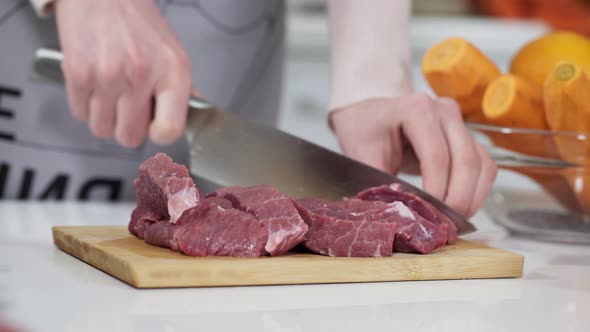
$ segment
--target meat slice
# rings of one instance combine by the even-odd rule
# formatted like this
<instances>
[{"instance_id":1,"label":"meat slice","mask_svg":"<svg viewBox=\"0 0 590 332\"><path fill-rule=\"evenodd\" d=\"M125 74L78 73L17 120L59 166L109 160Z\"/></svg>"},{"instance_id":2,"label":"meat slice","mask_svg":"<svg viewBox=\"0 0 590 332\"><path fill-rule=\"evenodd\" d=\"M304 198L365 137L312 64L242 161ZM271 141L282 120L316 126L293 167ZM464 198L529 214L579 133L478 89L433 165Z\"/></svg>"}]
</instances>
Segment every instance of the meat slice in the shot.
<instances>
[{"instance_id":1,"label":"meat slice","mask_svg":"<svg viewBox=\"0 0 590 332\"><path fill-rule=\"evenodd\" d=\"M203 199L203 195L194 184L187 169L182 165L173 162L171 158L161 152L141 163L139 170L139 177L135 179L134 184L136 189L137 203L137 208L133 211L129 228L129 232L143 238L143 232L147 226L161 220L168 220L173 223L175 223L184 210L194 206Z\"/></svg>"},{"instance_id":2,"label":"meat slice","mask_svg":"<svg viewBox=\"0 0 590 332\"><path fill-rule=\"evenodd\" d=\"M191 256L227 256L255 258L266 254L264 247L267 242L268 233L265 227L251 214L235 209L225 209L220 206L213 206L204 214L198 211L198 207L187 210L180 219L189 219L181 224L179 229L174 233L173 240L177 245L180 251Z\"/></svg>"},{"instance_id":3,"label":"meat slice","mask_svg":"<svg viewBox=\"0 0 590 332\"><path fill-rule=\"evenodd\" d=\"M371 220L380 220L390 222L395 222L397 226L396 231L393 252L403 252L428 254L437 248L445 244L447 239L445 230L423 218L417 213L409 208L402 202L397 201L390 203L379 201L365 201L357 199L349 199L344 201L345 208L352 213Z\"/></svg>"},{"instance_id":4,"label":"meat slice","mask_svg":"<svg viewBox=\"0 0 590 332\"><path fill-rule=\"evenodd\" d=\"M181 225L171 223L167 220L163 220L152 224L145 230L143 234L143 238L145 242L152 245L161 247L170 248L175 251L178 251L178 247L176 243L173 239L174 235Z\"/></svg>"},{"instance_id":5,"label":"meat slice","mask_svg":"<svg viewBox=\"0 0 590 332\"><path fill-rule=\"evenodd\" d=\"M208 197L220 197L225 198L232 202L233 207L240 210L251 214L257 218L268 231L268 240L265 246L265 250L272 256L280 255L288 251L304 240L308 227L301 217L293 204L293 200L288 196L280 192L275 188L269 185L257 185L259 186L243 187L236 186L222 188L208 195Z\"/></svg>"},{"instance_id":6,"label":"meat slice","mask_svg":"<svg viewBox=\"0 0 590 332\"><path fill-rule=\"evenodd\" d=\"M302 214L311 227L306 236L308 240L304 244L312 251L322 253L333 246L335 235L326 235L331 232L339 234L344 230L336 225L344 220L353 221L357 226L366 221L376 223L394 224L393 251L402 252L414 252L426 254L431 252L438 247L446 243L446 233L436 225L429 222L400 202L387 203L379 201L365 201L357 199L349 199L342 202L330 202L314 199L299 200L300 205L307 209L302 211ZM377 236L372 240L378 242L384 235L373 234ZM318 252L318 248L324 248L322 252ZM343 250L339 250L335 255L339 255ZM304 216L307 211L308 216Z\"/></svg>"},{"instance_id":7,"label":"meat slice","mask_svg":"<svg viewBox=\"0 0 590 332\"><path fill-rule=\"evenodd\" d=\"M152 210L151 209L138 206L132 212L131 216L131 220L128 226L128 229L130 233L135 235L142 239L144 238L144 233L151 225L160 221L168 222L168 217L166 217L159 215Z\"/></svg>"},{"instance_id":8,"label":"meat slice","mask_svg":"<svg viewBox=\"0 0 590 332\"><path fill-rule=\"evenodd\" d=\"M302 216L309 227L304 246L313 252L323 255L353 257L376 257L391 256L393 251L393 244L396 231L396 223L389 220L370 219L362 213L348 211L344 202L333 202L316 199L302 199L297 201L297 207Z\"/></svg>"},{"instance_id":9,"label":"meat slice","mask_svg":"<svg viewBox=\"0 0 590 332\"><path fill-rule=\"evenodd\" d=\"M187 217L181 217L175 224L169 222L169 219L158 221L150 225L144 230L142 238L149 244L157 246L171 248L172 250L179 251L178 246L174 238L175 233L180 229L181 224L191 221L191 218L188 217L189 214L194 217L203 215L208 212L212 206L231 204L225 199L225 203L220 201L209 201L205 200L200 202L197 206L185 210Z\"/></svg>"},{"instance_id":10,"label":"meat slice","mask_svg":"<svg viewBox=\"0 0 590 332\"><path fill-rule=\"evenodd\" d=\"M358 199L370 201L379 201L391 203L392 202L399 201L403 203L412 210L418 213L421 217L442 228L447 234L447 243L454 243L458 238L458 231L456 225L445 215L432 205L416 195L405 191L401 190L401 184L394 184L370 188L359 193L356 197Z\"/></svg>"},{"instance_id":11,"label":"meat slice","mask_svg":"<svg viewBox=\"0 0 590 332\"><path fill-rule=\"evenodd\" d=\"M170 248L191 256L214 256L257 257L269 254L275 256L283 254L301 243L310 250L319 254L335 256L372 257L390 256L395 251L407 252L430 253L438 247L457 238L457 229L449 219L430 204L410 193L404 192L397 184L372 188L359 193L355 198L334 202L311 198L296 201L269 185L221 188L205 197L194 184L186 167L175 163L162 152L140 164L138 177L134 181L137 197L137 205L131 215L131 220L128 226L130 232L152 245Z\"/></svg>"},{"instance_id":12,"label":"meat slice","mask_svg":"<svg viewBox=\"0 0 590 332\"><path fill-rule=\"evenodd\" d=\"M267 241L268 234L264 226L253 215L232 208L230 202L222 198L210 198L194 207L186 209L175 225L165 220L157 222L147 228L144 233L144 240L152 245L170 248L190 256L222 256L245 257L258 257L266 254L264 247Z\"/></svg>"},{"instance_id":13,"label":"meat slice","mask_svg":"<svg viewBox=\"0 0 590 332\"><path fill-rule=\"evenodd\" d=\"M374 211L371 218L384 218L391 217L398 224L394 246L394 251L399 252L416 253L427 254L446 243L447 239L447 235L445 230L423 218L417 213L409 208L401 202L397 201L391 203L385 203L386 207L380 212Z\"/></svg>"}]
</instances>

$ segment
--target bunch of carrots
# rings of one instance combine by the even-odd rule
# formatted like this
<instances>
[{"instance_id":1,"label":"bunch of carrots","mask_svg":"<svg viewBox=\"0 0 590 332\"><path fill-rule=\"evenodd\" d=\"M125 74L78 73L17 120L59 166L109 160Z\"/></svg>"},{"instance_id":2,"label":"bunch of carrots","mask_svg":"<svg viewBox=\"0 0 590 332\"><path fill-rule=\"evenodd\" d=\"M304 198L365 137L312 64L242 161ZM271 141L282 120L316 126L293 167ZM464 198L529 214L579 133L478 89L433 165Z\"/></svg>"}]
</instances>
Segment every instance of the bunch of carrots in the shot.
<instances>
[{"instance_id":1,"label":"bunch of carrots","mask_svg":"<svg viewBox=\"0 0 590 332\"><path fill-rule=\"evenodd\" d=\"M457 37L447 39L431 47L423 57L422 68L426 80L437 95L455 99L461 107L465 121L515 128L548 130L571 133L550 135L487 133L496 145L518 152L540 157L559 158L583 166L575 168L549 171L526 167L511 169L532 178L569 210L578 213L590 214L590 139L579 139L590 134L590 40L576 33L558 31L542 36L524 46L514 55L508 73L503 73L496 64L474 45L465 39Z\"/></svg>"}]
</instances>

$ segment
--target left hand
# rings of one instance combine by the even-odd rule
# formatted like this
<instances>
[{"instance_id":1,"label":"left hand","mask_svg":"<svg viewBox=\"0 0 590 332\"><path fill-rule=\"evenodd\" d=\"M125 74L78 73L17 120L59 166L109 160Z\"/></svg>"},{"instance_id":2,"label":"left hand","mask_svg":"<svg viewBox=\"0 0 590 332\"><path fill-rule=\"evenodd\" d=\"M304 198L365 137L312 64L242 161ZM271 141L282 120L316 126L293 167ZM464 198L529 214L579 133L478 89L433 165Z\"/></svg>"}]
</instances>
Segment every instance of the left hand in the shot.
<instances>
[{"instance_id":1,"label":"left hand","mask_svg":"<svg viewBox=\"0 0 590 332\"><path fill-rule=\"evenodd\" d=\"M421 172L425 190L467 217L472 216L480 208L488 194L497 174L497 166L482 146L476 143L465 126L457 103L448 98L434 99L425 94L416 93L401 97L390 99L375 99L363 101L333 112L331 116L331 123L345 154L350 157L392 174L402 171L413 173Z\"/></svg>"}]
</instances>

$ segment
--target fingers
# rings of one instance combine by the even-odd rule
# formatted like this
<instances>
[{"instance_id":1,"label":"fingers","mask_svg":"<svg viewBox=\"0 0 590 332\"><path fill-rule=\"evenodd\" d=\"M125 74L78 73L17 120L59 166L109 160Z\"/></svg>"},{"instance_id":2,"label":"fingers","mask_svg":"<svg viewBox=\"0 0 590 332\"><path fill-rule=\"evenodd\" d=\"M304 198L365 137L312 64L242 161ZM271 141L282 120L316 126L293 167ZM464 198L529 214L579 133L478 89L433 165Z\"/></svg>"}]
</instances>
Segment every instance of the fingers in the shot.
<instances>
[{"instance_id":1,"label":"fingers","mask_svg":"<svg viewBox=\"0 0 590 332\"><path fill-rule=\"evenodd\" d=\"M152 78L152 73L144 55L136 52L135 56L129 58L124 70L125 78L125 90L119 99L117 106L117 120L115 128L115 138L117 142L123 146L133 148L137 147L145 141L149 125L152 119L152 95L153 91Z\"/></svg>"},{"instance_id":2,"label":"fingers","mask_svg":"<svg viewBox=\"0 0 590 332\"><path fill-rule=\"evenodd\" d=\"M368 165L387 173L394 173L396 163L392 159L392 154L386 152L391 151L379 143L371 146L356 146L352 149L344 151L346 155L356 160L358 160Z\"/></svg>"},{"instance_id":3,"label":"fingers","mask_svg":"<svg viewBox=\"0 0 590 332\"><path fill-rule=\"evenodd\" d=\"M151 111L152 105L149 98L140 98L127 94L122 96L119 99L117 107L117 120L115 130L115 138L117 142L123 146L133 148L137 147L143 143L147 135L149 124L151 120Z\"/></svg>"},{"instance_id":4,"label":"fingers","mask_svg":"<svg viewBox=\"0 0 590 332\"><path fill-rule=\"evenodd\" d=\"M116 119L116 108L118 96L103 91L93 94L90 100L90 109L88 122L89 128L93 135L98 138L105 139L111 138L113 135Z\"/></svg>"},{"instance_id":5,"label":"fingers","mask_svg":"<svg viewBox=\"0 0 590 332\"><path fill-rule=\"evenodd\" d=\"M169 71L157 81L155 89L156 105L154 119L149 128L149 135L151 140L157 144L163 145L172 143L180 137L184 130L186 122L187 109L187 104L190 94L192 88L190 63L187 56L182 52L177 52L169 56Z\"/></svg>"},{"instance_id":6,"label":"fingers","mask_svg":"<svg viewBox=\"0 0 590 332\"><path fill-rule=\"evenodd\" d=\"M124 66L112 61L97 66L91 65L83 66L79 61L76 66L63 65L68 81L68 98L72 114L77 118L88 123L89 128L93 135L103 139L110 138L114 135L117 142L126 147L138 147L145 139L149 130L153 141L158 144L168 144L174 142L183 132L186 120L187 102L192 88L188 60L177 55L171 59L160 77L148 66L139 59L121 62ZM152 95L156 100L154 119L152 119Z\"/></svg>"},{"instance_id":7,"label":"fingers","mask_svg":"<svg viewBox=\"0 0 590 332\"><path fill-rule=\"evenodd\" d=\"M385 99L362 102L340 110L332 116L333 124L339 140L345 154L356 159L386 171L403 169L407 170L417 158L423 179L424 189L436 198L444 201L459 212L469 217L482 205L495 179L497 170L495 164L483 148L477 144L465 126L458 106L454 101L446 99L434 100L427 95L419 93L401 97L393 101ZM409 145L410 151L404 148Z\"/></svg>"},{"instance_id":8,"label":"fingers","mask_svg":"<svg viewBox=\"0 0 590 332\"><path fill-rule=\"evenodd\" d=\"M413 96L411 103L413 109L406 112L406 118L402 125L403 132L410 142L419 161L425 190L435 197L443 200L446 195L448 179L449 179L450 153L442 127L439 116L433 111L435 102L426 95L418 94Z\"/></svg>"},{"instance_id":9,"label":"fingers","mask_svg":"<svg viewBox=\"0 0 590 332\"><path fill-rule=\"evenodd\" d=\"M121 93L127 89L128 85L125 76L121 75L121 71L124 67L122 62L108 60L98 64L95 76L97 80L90 101L89 127L94 136L105 139L113 136L115 129L118 99Z\"/></svg>"},{"instance_id":10,"label":"fingers","mask_svg":"<svg viewBox=\"0 0 590 332\"><path fill-rule=\"evenodd\" d=\"M186 123L187 102L189 95L180 91L176 91L169 89L160 92L156 97L156 108L154 121L150 124L149 133L150 139L157 144L164 145L172 143L179 138L183 131Z\"/></svg>"},{"instance_id":11,"label":"fingers","mask_svg":"<svg viewBox=\"0 0 590 332\"><path fill-rule=\"evenodd\" d=\"M445 201L448 205L463 215L467 215L470 211L482 168L482 162L479 151L476 149L476 144L464 124L459 106L452 100L441 98L437 104L437 110L441 117L441 122L448 145L451 158L449 179Z\"/></svg>"},{"instance_id":12,"label":"fingers","mask_svg":"<svg viewBox=\"0 0 590 332\"><path fill-rule=\"evenodd\" d=\"M162 144L172 143L179 137L185 126L188 99L191 86L191 71L189 59L173 31L159 11L157 5L152 1L131 2L127 1L65 1L56 6L56 21L64 57L64 68L69 106L74 117L87 122L92 135L101 138L115 137L118 142L126 146L136 146L142 143L149 128L154 142ZM156 109L152 112L151 102L155 97Z\"/></svg>"},{"instance_id":13,"label":"fingers","mask_svg":"<svg viewBox=\"0 0 590 332\"><path fill-rule=\"evenodd\" d=\"M90 67L84 63L74 62L66 58L62 64L62 71L64 74L67 97L70 112L77 120L84 121L88 120L89 114L89 107L91 92L91 86L93 79L90 71Z\"/></svg>"},{"instance_id":14,"label":"fingers","mask_svg":"<svg viewBox=\"0 0 590 332\"><path fill-rule=\"evenodd\" d=\"M481 160L481 171L479 175L477 184L470 207L466 215L468 217L473 216L485 201L492 187L497 175L498 170L497 165L492 159L485 149L480 145L476 143L475 145Z\"/></svg>"}]
</instances>

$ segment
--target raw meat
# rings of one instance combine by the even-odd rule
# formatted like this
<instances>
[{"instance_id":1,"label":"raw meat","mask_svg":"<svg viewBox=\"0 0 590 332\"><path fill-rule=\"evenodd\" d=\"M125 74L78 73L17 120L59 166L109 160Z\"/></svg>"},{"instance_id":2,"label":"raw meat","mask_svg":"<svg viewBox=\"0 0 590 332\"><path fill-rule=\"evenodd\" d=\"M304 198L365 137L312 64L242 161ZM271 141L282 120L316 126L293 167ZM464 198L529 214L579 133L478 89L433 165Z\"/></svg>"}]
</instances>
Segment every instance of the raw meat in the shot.
<instances>
[{"instance_id":1,"label":"raw meat","mask_svg":"<svg viewBox=\"0 0 590 332\"><path fill-rule=\"evenodd\" d=\"M376 257L391 256L393 251L393 245L396 229L396 223L385 219L369 219L362 213L356 213L348 210L343 202L332 202L315 199L303 199L297 201L297 207L309 227L304 246L313 252L320 254L332 256L359 257Z\"/></svg>"},{"instance_id":2,"label":"raw meat","mask_svg":"<svg viewBox=\"0 0 590 332\"><path fill-rule=\"evenodd\" d=\"M164 247L192 256L212 256L257 257L269 254L273 256L282 255L301 243L312 252L330 256L373 257L391 256L394 251L405 252L429 253L440 246L457 239L457 229L449 219L430 204L418 197L402 190L397 184L370 188L358 194L355 198L332 202L313 198L294 200L268 184L249 187L226 187L204 196L194 184L186 167L175 163L165 154L160 153L141 164L138 178L134 181L137 197L137 207L133 210L128 228L130 232L152 245Z\"/></svg>"},{"instance_id":3,"label":"raw meat","mask_svg":"<svg viewBox=\"0 0 590 332\"><path fill-rule=\"evenodd\" d=\"M256 217L266 228L268 232L268 241L265 246L265 250L272 256L282 255L303 241L308 227L295 208L290 197L280 192L275 188L269 185L257 185L259 186L243 187L236 186L222 188L208 195L208 197L222 197L231 201L234 208L250 213Z\"/></svg>"},{"instance_id":4,"label":"raw meat","mask_svg":"<svg viewBox=\"0 0 590 332\"><path fill-rule=\"evenodd\" d=\"M310 250L324 254L337 249L340 254L343 250L334 246L340 246L343 241L339 243L334 242L334 232L343 232L342 228L335 224L347 220L359 225L363 222L383 223L395 225L393 229L395 238L392 233L393 251L404 252L416 252L425 254L429 253L446 242L446 231L426 220L400 202L387 203L378 201L365 201L357 199L349 199L342 202L328 202L315 199L298 200L303 209L302 215L308 212L309 217L304 217L310 226L310 230L306 236L308 240L304 244ZM373 241L377 242L384 238L384 234L373 234Z\"/></svg>"},{"instance_id":5,"label":"raw meat","mask_svg":"<svg viewBox=\"0 0 590 332\"><path fill-rule=\"evenodd\" d=\"M192 182L192 179L183 179L180 181L176 181L179 179L174 179L169 182L177 182L182 188L170 195L169 196L167 205L171 223L176 223L184 211L190 208L195 206L200 198L199 197L200 195Z\"/></svg>"},{"instance_id":6,"label":"raw meat","mask_svg":"<svg viewBox=\"0 0 590 332\"><path fill-rule=\"evenodd\" d=\"M151 225L160 221L165 221L169 224L168 217L164 217L156 213L152 210L148 208L144 208L143 206L137 206L132 212L131 216L131 220L128 226L130 233L135 235L142 239L144 238L144 233Z\"/></svg>"},{"instance_id":7,"label":"raw meat","mask_svg":"<svg viewBox=\"0 0 590 332\"><path fill-rule=\"evenodd\" d=\"M370 188L359 193L356 198L369 201L376 201L391 202L398 201L402 202L408 207L419 214L423 218L441 227L447 234L447 243L454 243L458 238L458 231L456 225L445 215L429 203L414 194L401 190L401 184L394 184Z\"/></svg>"},{"instance_id":8,"label":"raw meat","mask_svg":"<svg viewBox=\"0 0 590 332\"><path fill-rule=\"evenodd\" d=\"M158 221L165 220L175 223L184 210L194 206L203 199L203 195L194 184L186 167L173 162L171 158L161 152L141 163L139 170L139 177L133 182L136 189L137 205L132 214L128 230L132 233L143 239L143 233L148 226Z\"/></svg>"},{"instance_id":9,"label":"raw meat","mask_svg":"<svg viewBox=\"0 0 590 332\"><path fill-rule=\"evenodd\" d=\"M266 254L264 247L267 241L268 234L266 228L251 214L232 208L229 201L219 198L208 199L195 207L187 209L178 220L176 224L163 220L150 225L144 232L144 240L150 244L163 247L167 247L191 256L223 256L246 257L258 257Z\"/></svg>"},{"instance_id":10,"label":"raw meat","mask_svg":"<svg viewBox=\"0 0 590 332\"><path fill-rule=\"evenodd\" d=\"M173 239L177 244L180 251L191 256L223 256L246 257L258 257L266 254L264 247L267 242L268 233L264 226L251 214L235 209L225 209L220 206L212 206L204 215L196 208L188 209L180 219L187 219L174 234Z\"/></svg>"},{"instance_id":11,"label":"raw meat","mask_svg":"<svg viewBox=\"0 0 590 332\"><path fill-rule=\"evenodd\" d=\"M143 233L143 239L148 243L155 246L170 248L175 251L178 251L178 246L174 239L174 235L177 230L182 226L180 225L171 223L167 220L162 220L149 225Z\"/></svg>"},{"instance_id":12,"label":"raw meat","mask_svg":"<svg viewBox=\"0 0 590 332\"><path fill-rule=\"evenodd\" d=\"M384 211L397 213L400 219L396 220L398 227L396 234L396 240L394 244L394 251L411 253L414 252L425 254L430 253L437 248L445 244L447 240L446 231L436 225L431 223L406 206L401 202L388 203L392 206Z\"/></svg>"}]
</instances>

